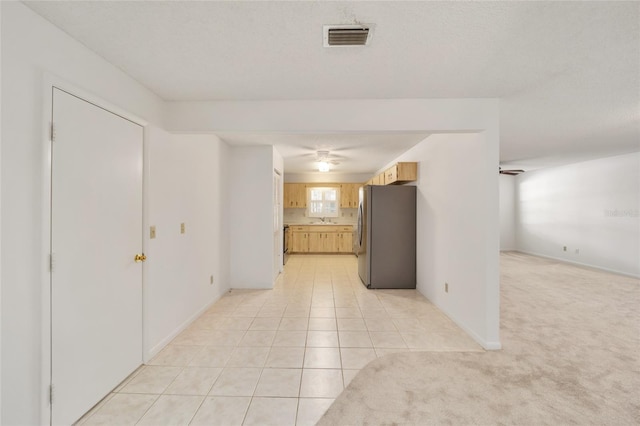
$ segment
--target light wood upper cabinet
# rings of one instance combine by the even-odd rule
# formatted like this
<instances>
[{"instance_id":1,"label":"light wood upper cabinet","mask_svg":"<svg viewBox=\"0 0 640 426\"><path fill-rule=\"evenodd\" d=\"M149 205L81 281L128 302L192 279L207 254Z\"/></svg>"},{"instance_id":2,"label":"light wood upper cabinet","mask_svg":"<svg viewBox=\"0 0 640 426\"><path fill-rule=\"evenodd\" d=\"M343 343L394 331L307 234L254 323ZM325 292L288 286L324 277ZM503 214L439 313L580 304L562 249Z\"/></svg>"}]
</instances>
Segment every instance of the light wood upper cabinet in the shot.
<instances>
[{"instance_id":1,"label":"light wood upper cabinet","mask_svg":"<svg viewBox=\"0 0 640 426\"><path fill-rule=\"evenodd\" d=\"M306 208L306 184L302 183L285 183L283 195L284 199L284 208Z\"/></svg>"},{"instance_id":2,"label":"light wood upper cabinet","mask_svg":"<svg viewBox=\"0 0 640 426\"><path fill-rule=\"evenodd\" d=\"M293 189L292 194L296 204L296 207L301 208L307 208L307 197L306 184L293 184Z\"/></svg>"},{"instance_id":3,"label":"light wood upper cabinet","mask_svg":"<svg viewBox=\"0 0 640 426\"><path fill-rule=\"evenodd\" d=\"M385 185L385 175L386 174L383 173L379 174L370 179L366 184L369 185Z\"/></svg>"},{"instance_id":4,"label":"light wood upper cabinet","mask_svg":"<svg viewBox=\"0 0 640 426\"><path fill-rule=\"evenodd\" d=\"M357 208L359 201L359 189L361 185L356 183L346 183L340 185L340 198L341 202L340 207L343 208Z\"/></svg>"},{"instance_id":5,"label":"light wood upper cabinet","mask_svg":"<svg viewBox=\"0 0 640 426\"><path fill-rule=\"evenodd\" d=\"M385 179L385 184L395 184L414 181L417 180L417 163L413 162L399 162L394 165L385 171L384 175Z\"/></svg>"},{"instance_id":6,"label":"light wood upper cabinet","mask_svg":"<svg viewBox=\"0 0 640 426\"><path fill-rule=\"evenodd\" d=\"M284 208L288 208L295 207L295 202L292 197L292 186L296 184L284 183L283 188L283 204Z\"/></svg>"},{"instance_id":7,"label":"light wood upper cabinet","mask_svg":"<svg viewBox=\"0 0 640 426\"><path fill-rule=\"evenodd\" d=\"M320 187L333 187L340 188L340 208L357 208L359 201L359 188L363 185L359 183L284 183L283 202L284 208L307 208L307 188Z\"/></svg>"},{"instance_id":8,"label":"light wood upper cabinet","mask_svg":"<svg viewBox=\"0 0 640 426\"><path fill-rule=\"evenodd\" d=\"M341 184L340 187L340 207L343 208L350 208L351 206L351 195L350 188L351 184Z\"/></svg>"},{"instance_id":9,"label":"light wood upper cabinet","mask_svg":"<svg viewBox=\"0 0 640 426\"><path fill-rule=\"evenodd\" d=\"M373 177L368 182L367 180L366 185L387 185L398 184L415 181L417 180L417 162L400 162L395 164L382 173Z\"/></svg>"},{"instance_id":10,"label":"light wood upper cabinet","mask_svg":"<svg viewBox=\"0 0 640 426\"><path fill-rule=\"evenodd\" d=\"M397 180L397 173L398 169L397 165L395 165L385 171L385 180L390 183L396 182Z\"/></svg>"},{"instance_id":11,"label":"light wood upper cabinet","mask_svg":"<svg viewBox=\"0 0 640 426\"><path fill-rule=\"evenodd\" d=\"M353 207L356 208L359 206L359 193L360 189L362 186L362 184L352 184L352 193Z\"/></svg>"}]
</instances>

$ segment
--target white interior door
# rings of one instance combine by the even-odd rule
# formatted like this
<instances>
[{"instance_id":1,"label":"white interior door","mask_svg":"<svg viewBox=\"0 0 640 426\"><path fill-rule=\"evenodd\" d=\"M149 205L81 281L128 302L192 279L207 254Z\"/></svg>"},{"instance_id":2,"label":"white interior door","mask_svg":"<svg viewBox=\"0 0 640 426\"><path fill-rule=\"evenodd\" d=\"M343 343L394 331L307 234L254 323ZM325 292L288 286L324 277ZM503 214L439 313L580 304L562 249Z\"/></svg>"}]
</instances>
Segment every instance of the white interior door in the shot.
<instances>
[{"instance_id":1,"label":"white interior door","mask_svg":"<svg viewBox=\"0 0 640 426\"><path fill-rule=\"evenodd\" d=\"M51 251L53 255L51 281L51 365L54 394L51 417L53 424L72 424L142 363L142 265L134 261L135 254L142 253L142 205L143 127L58 89L53 90L53 120L56 134L52 149Z\"/></svg>"}]
</instances>

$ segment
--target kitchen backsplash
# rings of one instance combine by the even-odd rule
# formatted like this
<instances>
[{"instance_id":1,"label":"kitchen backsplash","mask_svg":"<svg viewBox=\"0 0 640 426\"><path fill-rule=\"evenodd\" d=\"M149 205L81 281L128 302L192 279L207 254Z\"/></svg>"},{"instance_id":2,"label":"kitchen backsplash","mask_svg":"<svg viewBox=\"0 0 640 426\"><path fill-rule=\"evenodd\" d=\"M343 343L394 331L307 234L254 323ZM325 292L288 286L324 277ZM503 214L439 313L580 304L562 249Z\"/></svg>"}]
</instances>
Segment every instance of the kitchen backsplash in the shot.
<instances>
[{"instance_id":1,"label":"kitchen backsplash","mask_svg":"<svg viewBox=\"0 0 640 426\"><path fill-rule=\"evenodd\" d=\"M284 224L308 224L314 222L318 222L319 218L311 218L306 216L306 209L289 209L285 208L283 214ZM340 211L340 216L335 218L327 218L327 220L335 224L356 225L357 221L357 208L342 208Z\"/></svg>"}]
</instances>

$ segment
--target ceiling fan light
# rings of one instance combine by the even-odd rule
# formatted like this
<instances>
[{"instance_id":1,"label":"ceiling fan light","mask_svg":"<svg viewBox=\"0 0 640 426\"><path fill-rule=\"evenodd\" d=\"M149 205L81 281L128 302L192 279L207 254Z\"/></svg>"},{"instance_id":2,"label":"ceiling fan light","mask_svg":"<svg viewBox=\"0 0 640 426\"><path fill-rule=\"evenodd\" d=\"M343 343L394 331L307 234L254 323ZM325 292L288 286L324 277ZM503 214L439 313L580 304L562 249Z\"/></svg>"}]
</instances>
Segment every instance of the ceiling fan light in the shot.
<instances>
[{"instance_id":1,"label":"ceiling fan light","mask_svg":"<svg viewBox=\"0 0 640 426\"><path fill-rule=\"evenodd\" d=\"M320 150L316 152L316 157L317 157L319 161L323 161L329 157L330 152L327 150Z\"/></svg>"},{"instance_id":2,"label":"ceiling fan light","mask_svg":"<svg viewBox=\"0 0 640 426\"><path fill-rule=\"evenodd\" d=\"M321 172L327 172L330 170L329 163L324 161L320 161L319 163L318 161L318 170Z\"/></svg>"}]
</instances>

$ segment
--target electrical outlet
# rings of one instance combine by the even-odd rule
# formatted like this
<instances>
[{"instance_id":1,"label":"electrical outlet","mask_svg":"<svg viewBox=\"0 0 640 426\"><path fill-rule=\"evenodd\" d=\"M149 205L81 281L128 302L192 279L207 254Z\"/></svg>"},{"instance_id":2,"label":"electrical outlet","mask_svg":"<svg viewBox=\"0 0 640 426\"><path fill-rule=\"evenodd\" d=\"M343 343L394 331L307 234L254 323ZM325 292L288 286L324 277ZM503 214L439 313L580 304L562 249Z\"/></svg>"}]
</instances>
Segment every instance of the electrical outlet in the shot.
<instances>
[{"instance_id":1,"label":"electrical outlet","mask_svg":"<svg viewBox=\"0 0 640 426\"><path fill-rule=\"evenodd\" d=\"M563 246L563 251L567 252L565 251L567 251L567 246Z\"/></svg>"},{"instance_id":2,"label":"electrical outlet","mask_svg":"<svg viewBox=\"0 0 640 426\"><path fill-rule=\"evenodd\" d=\"M150 229L150 239L155 239L156 237L156 226L151 226Z\"/></svg>"},{"instance_id":3,"label":"electrical outlet","mask_svg":"<svg viewBox=\"0 0 640 426\"><path fill-rule=\"evenodd\" d=\"M448 293L449 286L447 282L445 282L445 292Z\"/></svg>"},{"instance_id":4,"label":"electrical outlet","mask_svg":"<svg viewBox=\"0 0 640 426\"><path fill-rule=\"evenodd\" d=\"M214 282L214 277L212 274L210 277L210 284L211 286Z\"/></svg>"}]
</instances>

